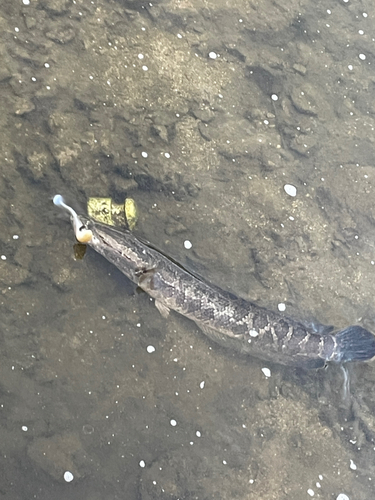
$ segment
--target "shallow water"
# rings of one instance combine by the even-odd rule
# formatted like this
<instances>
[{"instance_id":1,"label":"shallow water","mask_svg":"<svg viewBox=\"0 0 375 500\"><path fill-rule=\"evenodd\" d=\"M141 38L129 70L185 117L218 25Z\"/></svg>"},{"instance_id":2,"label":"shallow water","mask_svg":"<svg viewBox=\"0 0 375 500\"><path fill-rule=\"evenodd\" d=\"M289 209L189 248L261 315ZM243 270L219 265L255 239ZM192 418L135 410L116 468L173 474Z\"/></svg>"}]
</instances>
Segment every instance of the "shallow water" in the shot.
<instances>
[{"instance_id":1,"label":"shallow water","mask_svg":"<svg viewBox=\"0 0 375 500\"><path fill-rule=\"evenodd\" d=\"M190 321L175 315L165 321L145 294L141 294L114 268L89 250L83 260L75 260L73 230L51 201L60 191L77 210L84 209L88 196L109 196L119 202L129 195L138 202L140 217L135 231L178 261L223 288L274 310L284 303L288 314L304 320L344 327L358 322L375 332L373 293L375 269L373 39L375 8L371 3L294 1L284 2L159 1L141 5L134 1L23 1L0 6L2 32L0 178L1 329L0 370L1 495L7 499L210 499L336 499L365 500L372 498L375 473L375 371L373 363L349 366L350 393L345 393L345 378L339 366L312 373L239 357L212 344ZM288 185L296 187L296 196L289 195Z\"/></svg>"}]
</instances>

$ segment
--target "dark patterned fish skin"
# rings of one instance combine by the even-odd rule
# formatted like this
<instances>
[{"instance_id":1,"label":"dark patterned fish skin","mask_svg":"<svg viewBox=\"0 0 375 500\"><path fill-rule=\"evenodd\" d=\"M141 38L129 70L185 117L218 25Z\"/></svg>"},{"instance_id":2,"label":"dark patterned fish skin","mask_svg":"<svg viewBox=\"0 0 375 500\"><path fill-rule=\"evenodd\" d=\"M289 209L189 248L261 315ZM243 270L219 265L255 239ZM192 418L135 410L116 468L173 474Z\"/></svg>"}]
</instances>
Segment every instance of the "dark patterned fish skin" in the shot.
<instances>
[{"instance_id":1,"label":"dark patterned fish skin","mask_svg":"<svg viewBox=\"0 0 375 500\"><path fill-rule=\"evenodd\" d=\"M87 244L114 265L132 281L154 298L158 308L165 317L171 309L194 321L205 334L219 344L230 347L242 353L285 365L309 368L321 368L329 361L342 362L370 359L375 355L375 338L371 333L359 326L353 326L334 335L328 334L321 335L309 330L301 323L278 313L267 310L243 299L235 299L191 274L147 243L143 242L128 230L121 231L81 216L82 223L93 232L93 239Z\"/></svg>"}]
</instances>

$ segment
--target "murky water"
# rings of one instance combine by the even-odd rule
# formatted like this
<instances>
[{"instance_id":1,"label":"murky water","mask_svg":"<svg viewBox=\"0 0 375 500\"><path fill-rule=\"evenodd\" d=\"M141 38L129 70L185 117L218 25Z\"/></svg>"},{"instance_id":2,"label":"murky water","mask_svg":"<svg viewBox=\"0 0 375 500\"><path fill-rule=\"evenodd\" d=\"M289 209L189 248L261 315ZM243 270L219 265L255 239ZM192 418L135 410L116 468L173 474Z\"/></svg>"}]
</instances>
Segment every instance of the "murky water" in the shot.
<instances>
[{"instance_id":1,"label":"murky water","mask_svg":"<svg viewBox=\"0 0 375 500\"><path fill-rule=\"evenodd\" d=\"M344 375L339 366L312 373L237 356L210 343L192 323L176 315L165 321L145 294L141 294L115 269L90 250L83 260L74 260L72 228L50 200L59 191L78 209L84 209L88 196L110 196L118 202L131 195L139 204L140 218L136 231L166 253L219 286L273 309L285 303L288 315L341 327L358 322L375 332L374 283L375 274L374 145L374 5L370 2L291 0L285 1L140 1L22 0L1 3L0 138L1 267L0 492L5 499L258 499L336 499L365 500L372 498L375 475L375 367L371 364L349 366L350 394L344 395ZM287 184L297 189L294 197L287 193Z\"/></svg>"}]
</instances>

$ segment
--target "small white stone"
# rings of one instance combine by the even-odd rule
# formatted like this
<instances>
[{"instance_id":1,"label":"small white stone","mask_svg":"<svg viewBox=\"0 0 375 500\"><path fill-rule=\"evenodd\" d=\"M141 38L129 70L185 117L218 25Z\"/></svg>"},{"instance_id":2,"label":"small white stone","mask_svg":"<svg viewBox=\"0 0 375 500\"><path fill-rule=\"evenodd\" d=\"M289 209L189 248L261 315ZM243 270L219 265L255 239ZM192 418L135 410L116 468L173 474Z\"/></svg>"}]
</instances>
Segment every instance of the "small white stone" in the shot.
<instances>
[{"instance_id":1,"label":"small white stone","mask_svg":"<svg viewBox=\"0 0 375 500\"><path fill-rule=\"evenodd\" d=\"M13 239L16 240L20 239L19 238L19 235L15 234L14 236L13 234Z\"/></svg>"},{"instance_id":2,"label":"small white stone","mask_svg":"<svg viewBox=\"0 0 375 500\"><path fill-rule=\"evenodd\" d=\"M143 65L142 68L144 71L148 71L148 67L145 65Z\"/></svg>"},{"instance_id":3,"label":"small white stone","mask_svg":"<svg viewBox=\"0 0 375 500\"><path fill-rule=\"evenodd\" d=\"M209 58L214 59L216 59L217 58L217 54L215 52L211 51L209 54Z\"/></svg>"},{"instance_id":4,"label":"small white stone","mask_svg":"<svg viewBox=\"0 0 375 500\"><path fill-rule=\"evenodd\" d=\"M172 419L170 421L171 426L176 426L177 424L176 420Z\"/></svg>"},{"instance_id":5,"label":"small white stone","mask_svg":"<svg viewBox=\"0 0 375 500\"><path fill-rule=\"evenodd\" d=\"M147 158L148 157L148 153L143 151L142 154L141 152L142 157Z\"/></svg>"},{"instance_id":6,"label":"small white stone","mask_svg":"<svg viewBox=\"0 0 375 500\"><path fill-rule=\"evenodd\" d=\"M278 305L278 309L280 312L284 312L286 310L286 306L285 303L279 303Z\"/></svg>"},{"instance_id":7,"label":"small white stone","mask_svg":"<svg viewBox=\"0 0 375 500\"><path fill-rule=\"evenodd\" d=\"M25 5L29 5L30 4L30 0L22 0L22 3Z\"/></svg>"},{"instance_id":8,"label":"small white stone","mask_svg":"<svg viewBox=\"0 0 375 500\"><path fill-rule=\"evenodd\" d=\"M203 380L200 384L200 388L203 389L205 387L205 383Z\"/></svg>"},{"instance_id":9,"label":"small white stone","mask_svg":"<svg viewBox=\"0 0 375 500\"><path fill-rule=\"evenodd\" d=\"M184 243L185 250L186 249L190 249L192 248L192 244L189 240L185 240Z\"/></svg>"},{"instance_id":10,"label":"small white stone","mask_svg":"<svg viewBox=\"0 0 375 500\"><path fill-rule=\"evenodd\" d=\"M138 53L138 57L141 61L144 57L144 55L140 53L139 55Z\"/></svg>"},{"instance_id":11,"label":"small white stone","mask_svg":"<svg viewBox=\"0 0 375 500\"><path fill-rule=\"evenodd\" d=\"M271 98L273 101L277 101L279 98L277 94L273 94L272 93Z\"/></svg>"},{"instance_id":12,"label":"small white stone","mask_svg":"<svg viewBox=\"0 0 375 500\"><path fill-rule=\"evenodd\" d=\"M64 480L67 482L71 482L74 478L73 474L69 471L66 471L64 474Z\"/></svg>"},{"instance_id":13,"label":"small white stone","mask_svg":"<svg viewBox=\"0 0 375 500\"><path fill-rule=\"evenodd\" d=\"M146 464L145 464L144 460L142 460L139 462L139 466L143 468L144 468Z\"/></svg>"},{"instance_id":14,"label":"small white stone","mask_svg":"<svg viewBox=\"0 0 375 500\"><path fill-rule=\"evenodd\" d=\"M148 347L147 345L147 349L146 347L148 353L152 353L155 352L155 347L151 345L149 345Z\"/></svg>"},{"instance_id":15,"label":"small white stone","mask_svg":"<svg viewBox=\"0 0 375 500\"><path fill-rule=\"evenodd\" d=\"M314 492L312 489L308 489L307 492L311 497L313 497L315 493Z\"/></svg>"},{"instance_id":16,"label":"small white stone","mask_svg":"<svg viewBox=\"0 0 375 500\"><path fill-rule=\"evenodd\" d=\"M350 500L348 496L346 494L342 493L341 493L337 496L336 500Z\"/></svg>"},{"instance_id":17,"label":"small white stone","mask_svg":"<svg viewBox=\"0 0 375 500\"><path fill-rule=\"evenodd\" d=\"M365 60L366 59L366 55L362 53L361 54L360 52L359 57L361 60Z\"/></svg>"},{"instance_id":18,"label":"small white stone","mask_svg":"<svg viewBox=\"0 0 375 500\"><path fill-rule=\"evenodd\" d=\"M1 257L1 260L6 260L6 256L5 255L1 255L0 259Z\"/></svg>"},{"instance_id":19,"label":"small white stone","mask_svg":"<svg viewBox=\"0 0 375 500\"><path fill-rule=\"evenodd\" d=\"M257 331L252 329L252 330L249 331L250 336L253 337L257 337L259 335L259 331L258 333Z\"/></svg>"},{"instance_id":20,"label":"small white stone","mask_svg":"<svg viewBox=\"0 0 375 500\"><path fill-rule=\"evenodd\" d=\"M197 437L201 437L201 432L200 431L196 431L196 435Z\"/></svg>"},{"instance_id":21,"label":"small white stone","mask_svg":"<svg viewBox=\"0 0 375 500\"><path fill-rule=\"evenodd\" d=\"M296 196L297 192L297 191L296 187L290 184L285 184L284 186L284 190L289 196L294 197Z\"/></svg>"},{"instance_id":22,"label":"small white stone","mask_svg":"<svg viewBox=\"0 0 375 500\"><path fill-rule=\"evenodd\" d=\"M263 370L262 371L264 375L268 378L271 376L271 372L269 368L265 367L261 369Z\"/></svg>"},{"instance_id":23,"label":"small white stone","mask_svg":"<svg viewBox=\"0 0 375 500\"><path fill-rule=\"evenodd\" d=\"M28 427L26 426L22 426L21 429L22 427L22 431L27 432L28 431Z\"/></svg>"},{"instance_id":24,"label":"small white stone","mask_svg":"<svg viewBox=\"0 0 375 500\"><path fill-rule=\"evenodd\" d=\"M349 464L350 469L355 470L357 469L357 467L355 463L354 464L353 460L350 459L350 466Z\"/></svg>"}]
</instances>

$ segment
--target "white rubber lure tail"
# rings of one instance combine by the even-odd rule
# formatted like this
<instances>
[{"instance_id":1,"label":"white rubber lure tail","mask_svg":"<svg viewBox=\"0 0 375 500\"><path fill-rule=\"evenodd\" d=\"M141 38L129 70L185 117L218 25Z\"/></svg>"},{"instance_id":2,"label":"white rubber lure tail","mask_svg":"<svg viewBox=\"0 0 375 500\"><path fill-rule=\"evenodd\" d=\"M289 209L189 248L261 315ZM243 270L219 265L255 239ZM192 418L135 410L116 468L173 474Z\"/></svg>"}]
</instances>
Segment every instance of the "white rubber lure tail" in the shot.
<instances>
[{"instance_id":1,"label":"white rubber lure tail","mask_svg":"<svg viewBox=\"0 0 375 500\"><path fill-rule=\"evenodd\" d=\"M54 204L66 210L70 213L70 217L73 227L76 239L81 243L87 243L91 240L93 235L91 230L87 229L85 225L82 222L77 214L74 209L69 206L65 203L64 198L60 194L54 195L53 202Z\"/></svg>"}]
</instances>

